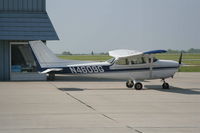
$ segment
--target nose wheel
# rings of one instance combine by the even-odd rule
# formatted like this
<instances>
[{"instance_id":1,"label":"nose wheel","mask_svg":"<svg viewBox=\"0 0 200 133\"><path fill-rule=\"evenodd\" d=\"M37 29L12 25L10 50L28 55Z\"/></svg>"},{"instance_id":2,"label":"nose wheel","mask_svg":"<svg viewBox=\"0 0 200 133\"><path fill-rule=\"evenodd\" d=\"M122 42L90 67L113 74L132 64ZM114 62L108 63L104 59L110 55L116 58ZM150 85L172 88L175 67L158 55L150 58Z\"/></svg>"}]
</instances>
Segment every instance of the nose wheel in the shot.
<instances>
[{"instance_id":1,"label":"nose wheel","mask_svg":"<svg viewBox=\"0 0 200 133\"><path fill-rule=\"evenodd\" d=\"M169 85L166 81L165 83L165 79L162 79L163 82L162 87L164 89L169 89Z\"/></svg>"}]
</instances>

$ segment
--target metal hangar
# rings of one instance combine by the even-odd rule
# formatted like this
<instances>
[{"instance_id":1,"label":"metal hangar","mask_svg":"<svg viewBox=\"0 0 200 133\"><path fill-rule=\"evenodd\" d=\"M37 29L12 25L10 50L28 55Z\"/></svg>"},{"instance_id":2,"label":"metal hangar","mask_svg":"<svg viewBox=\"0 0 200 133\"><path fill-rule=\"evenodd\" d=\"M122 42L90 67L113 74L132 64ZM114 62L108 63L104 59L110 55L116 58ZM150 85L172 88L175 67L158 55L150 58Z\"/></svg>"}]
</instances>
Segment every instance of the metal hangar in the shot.
<instances>
[{"instance_id":1,"label":"metal hangar","mask_svg":"<svg viewBox=\"0 0 200 133\"><path fill-rule=\"evenodd\" d=\"M59 40L56 32L48 16L46 9L46 0L0 0L0 81L19 80L46 80L46 75L39 74L37 71L37 64L34 58L33 52L32 52L28 42L32 40L41 40L45 42L48 40Z\"/></svg>"}]
</instances>

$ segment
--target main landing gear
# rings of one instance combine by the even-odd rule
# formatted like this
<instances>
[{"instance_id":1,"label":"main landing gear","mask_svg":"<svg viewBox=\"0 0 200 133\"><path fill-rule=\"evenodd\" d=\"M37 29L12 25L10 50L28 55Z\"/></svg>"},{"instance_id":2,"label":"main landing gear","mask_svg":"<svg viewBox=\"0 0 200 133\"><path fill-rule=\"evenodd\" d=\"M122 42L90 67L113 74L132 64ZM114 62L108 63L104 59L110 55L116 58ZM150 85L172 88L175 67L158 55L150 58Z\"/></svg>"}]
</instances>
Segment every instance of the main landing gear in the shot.
<instances>
[{"instance_id":1,"label":"main landing gear","mask_svg":"<svg viewBox=\"0 0 200 133\"><path fill-rule=\"evenodd\" d=\"M141 82L137 82L132 80L128 80L126 83L127 88L132 88L134 85L134 87L136 90L140 90L143 89L143 86ZM170 86L169 85L166 81L165 83L165 79L162 79L163 82L162 87L164 89L169 89Z\"/></svg>"},{"instance_id":2,"label":"main landing gear","mask_svg":"<svg viewBox=\"0 0 200 133\"><path fill-rule=\"evenodd\" d=\"M134 82L132 80L128 80L126 83L127 88L132 88L134 86Z\"/></svg>"},{"instance_id":3,"label":"main landing gear","mask_svg":"<svg viewBox=\"0 0 200 133\"><path fill-rule=\"evenodd\" d=\"M136 90L140 90L144 87L143 86L141 82L135 82L135 84L132 80L128 80L126 83L126 85L128 88L132 88L134 85L134 87Z\"/></svg>"}]
</instances>

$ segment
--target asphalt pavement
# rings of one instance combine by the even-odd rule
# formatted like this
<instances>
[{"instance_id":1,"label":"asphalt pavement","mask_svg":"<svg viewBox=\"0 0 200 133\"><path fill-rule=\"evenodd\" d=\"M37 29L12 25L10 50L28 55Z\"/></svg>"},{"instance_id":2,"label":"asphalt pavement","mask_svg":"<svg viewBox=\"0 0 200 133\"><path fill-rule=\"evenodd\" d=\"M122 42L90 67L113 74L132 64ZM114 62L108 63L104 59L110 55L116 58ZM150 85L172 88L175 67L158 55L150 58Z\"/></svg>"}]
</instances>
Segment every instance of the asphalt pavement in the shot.
<instances>
[{"instance_id":1,"label":"asphalt pavement","mask_svg":"<svg viewBox=\"0 0 200 133\"><path fill-rule=\"evenodd\" d=\"M143 82L144 85L144 89L139 91L125 87L125 81L121 80L114 80L91 78L72 76L58 76L56 81L20 82L0 82L0 133L84 133L154 133L200 133L200 73L177 73L174 78L166 81L171 85L170 90L161 88L162 81L156 80Z\"/></svg>"}]
</instances>

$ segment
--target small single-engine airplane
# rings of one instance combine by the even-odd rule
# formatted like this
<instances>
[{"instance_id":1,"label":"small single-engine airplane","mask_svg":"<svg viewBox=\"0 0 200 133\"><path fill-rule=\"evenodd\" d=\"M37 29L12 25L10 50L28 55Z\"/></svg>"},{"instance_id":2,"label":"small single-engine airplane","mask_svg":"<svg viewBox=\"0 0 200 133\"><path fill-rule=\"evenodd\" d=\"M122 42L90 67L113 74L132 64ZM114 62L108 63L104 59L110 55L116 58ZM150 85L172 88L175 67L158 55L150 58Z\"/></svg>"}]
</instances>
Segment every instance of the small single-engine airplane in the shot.
<instances>
[{"instance_id":1,"label":"small single-engine airplane","mask_svg":"<svg viewBox=\"0 0 200 133\"><path fill-rule=\"evenodd\" d=\"M55 74L67 74L71 75L72 74L86 76L105 78L114 78L127 79L126 85L129 89L133 87L137 90L141 90L143 87L141 81L155 79L162 79L163 82L162 87L164 89L169 89L169 84L164 80L167 78L173 77L178 70L181 64L182 58L182 52L178 62L170 60L162 60L156 59L153 54L168 52L164 50L156 50L144 52L140 52L129 50L114 50L109 52L109 55L113 57L110 60L103 62L79 61L75 60L66 60L60 59L54 55L52 51L48 49L46 45L41 41L29 41L30 45L36 59L37 63L40 67L40 72L49 74L50 79L54 78Z\"/></svg>"}]
</instances>

